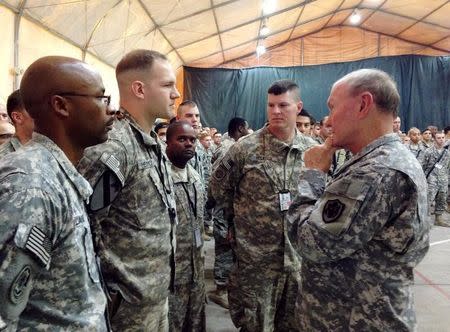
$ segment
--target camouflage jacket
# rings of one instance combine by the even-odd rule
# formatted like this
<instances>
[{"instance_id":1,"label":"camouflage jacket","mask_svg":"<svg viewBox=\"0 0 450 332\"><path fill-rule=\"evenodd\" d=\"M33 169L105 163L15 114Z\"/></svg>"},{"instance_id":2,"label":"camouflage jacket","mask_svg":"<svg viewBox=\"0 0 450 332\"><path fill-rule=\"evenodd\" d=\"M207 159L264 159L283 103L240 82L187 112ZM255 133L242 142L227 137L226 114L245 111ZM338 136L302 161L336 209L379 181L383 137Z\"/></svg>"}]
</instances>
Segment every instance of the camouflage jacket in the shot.
<instances>
[{"instance_id":1,"label":"camouflage jacket","mask_svg":"<svg viewBox=\"0 0 450 332\"><path fill-rule=\"evenodd\" d=\"M18 150L22 145L17 137L14 136L9 140L0 146L0 159L6 155L10 153Z\"/></svg>"},{"instance_id":2,"label":"camouflage jacket","mask_svg":"<svg viewBox=\"0 0 450 332\"><path fill-rule=\"evenodd\" d=\"M203 184L197 172L188 163L185 169L181 170L172 165L171 169L171 173L174 183L178 222L176 233L177 246L175 258L176 265L175 280L175 285L188 284L204 278L203 234L204 234L203 212L204 204Z\"/></svg>"},{"instance_id":3,"label":"camouflage jacket","mask_svg":"<svg viewBox=\"0 0 450 332\"><path fill-rule=\"evenodd\" d=\"M389 134L374 141L368 145L341 168L323 191L324 173L312 170L302 171L300 189L303 195L295 202L289 220L299 225L298 229L293 228L292 242L296 244L299 254L304 258L302 264L302 305L300 311L303 330L357 331L370 330L410 331L414 329L415 321L412 293L413 269L422 259L428 250L430 225L427 215L426 181L419 163L395 134Z\"/></svg>"},{"instance_id":4,"label":"camouflage jacket","mask_svg":"<svg viewBox=\"0 0 450 332\"><path fill-rule=\"evenodd\" d=\"M251 265L260 270L270 269L276 271L297 271L300 266L300 261L287 236L291 226L285 217L287 211L281 211L280 204L280 193L290 191L290 201L295 201L298 194L298 178L303 165L303 152L309 147L309 143L297 131L291 145L279 140L269 132L268 127L264 127L252 134L242 138L232 146L222 159L216 162L211 179L211 192L216 202L216 209L223 209L227 220L233 219L235 234L235 251L239 265Z\"/></svg>"},{"instance_id":5,"label":"camouflage jacket","mask_svg":"<svg viewBox=\"0 0 450 332\"><path fill-rule=\"evenodd\" d=\"M174 266L172 260L175 246L174 237L175 218L171 218L169 210L175 211L175 205L172 182L170 177L168 160L161 148L153 131L150 135L145 133L127 112L125 118L116 122L107 142L87 149L83 158L77 167L93 187L106 169L112 170L122 182L122 187L118 195L109 208L90 214L96 238L95 242L101 261L103 274L108 287L119 291L127 302L140 304L156 304L168 297L168 291Z\"/></svg>"},{"instance_id":6,"label":"camouflage jacket","mask_svg":"<svg viewBox=\"0 0 450 332\"><path fill-rule=\"evenodd\" d=\"M106 298L101 287L98 269L96 262L89 223L84 203L93 192L88 183L79 173L56 144L45 136L35 133L31 141L17 152L4 157L0 163L0 240L0 256L2 263L0 270L0 279L4 279L4 271L15 264L16 250L24 250L36 263L38 269L32 282L32 290L27 304L18 323L18 329L63 331L72 330L106 330L104 317ZM27 300L17 292L19 302ZM2 307L9 299L1 299ZM15 288L19 290L22 285L18 283Z\"/></svg>"},{"instance_id":7,"label":"camouflage jacket","mask_svg":"<svg viewBox=\"0 0 450 332\"><path fill-rule=\"evenodd\" d=\"M444 149L437 149L434 145L432 147L426 150L423 155L423 158L420 159L425 175L429 175L427 179L428 183L431 183L435 185L439 184L443 186L448 186L448 180L450 164L450 152L448 148ZM438 161L443 152L443 155L439 162Z\"/></svg>"}]
</instances>

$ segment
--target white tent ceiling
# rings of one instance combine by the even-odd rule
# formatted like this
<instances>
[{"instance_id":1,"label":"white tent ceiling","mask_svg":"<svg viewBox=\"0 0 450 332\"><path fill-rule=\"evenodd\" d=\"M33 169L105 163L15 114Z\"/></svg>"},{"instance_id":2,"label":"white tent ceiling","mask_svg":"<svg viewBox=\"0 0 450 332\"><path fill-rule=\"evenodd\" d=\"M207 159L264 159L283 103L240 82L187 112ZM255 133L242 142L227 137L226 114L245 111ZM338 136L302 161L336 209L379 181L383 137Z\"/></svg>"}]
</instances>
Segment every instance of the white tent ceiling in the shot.
<instances>
[{"instance_id":1,"label":"white tent ceiling","mask_svg":"<svg viewBox=\"0 0 450 332\"><path fill-rule=\"evenodd\" d=\"M303 1L281 0L94 0L5 0L0 2L14 11L19 17L23 16L37 23L87 52L95 55L113 67L125 53L132 49L139 48L155 49L167 55L176 68L182 65L194 65L200 62L207 66L220 66L239 58L253 54L261 37L260 30L265 20L270 31L264 42L267 47L273 47L331 27L350 26L349 18L356 7L363 17L358 25L360 29L424 46L442 53L450 53L450 1L440 0L312 0ZM263 12L263 2L273 3L273 9L268 13Z\"/></svg>"}]
</instances>

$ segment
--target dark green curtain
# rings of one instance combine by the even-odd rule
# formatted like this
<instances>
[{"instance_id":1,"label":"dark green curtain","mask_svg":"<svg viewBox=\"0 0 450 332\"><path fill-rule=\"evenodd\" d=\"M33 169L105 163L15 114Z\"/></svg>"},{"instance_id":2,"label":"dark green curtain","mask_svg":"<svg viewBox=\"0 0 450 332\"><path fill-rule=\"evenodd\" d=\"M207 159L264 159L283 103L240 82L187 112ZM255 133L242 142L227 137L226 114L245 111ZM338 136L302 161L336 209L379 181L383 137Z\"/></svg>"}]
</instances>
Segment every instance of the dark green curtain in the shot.
<instances>
[{"instance_id":1,"label":"dark green curtain","mask_svg":"<svg viewBox=\"0 0 450 332\"><path fill-rule=\"evenodd\" d=\"M184 93L185 99L191 99L198 103L201 115L201 119L204 126L215 127L222 132L226 131L230 119L237 116L247 119L251 127L255 129L262 127L266 120L266 107L267 89L273 81L280 79L293 79L300 87L304 107L318 120L329 113L326 103L332 84L341 77L352 71L363 68L375 68L383 70L390 74L397 83L401 97L400 116L402 120L402 131L414 126L422 129L429 125L435 125L441 128L450 124L450 56L442 57L419 56L409 55L410 56L381 57L351 62L309 66L283 67L262 67L243 69L208 69L189 67L184 67Z\"/></svg>"}]
</instances>

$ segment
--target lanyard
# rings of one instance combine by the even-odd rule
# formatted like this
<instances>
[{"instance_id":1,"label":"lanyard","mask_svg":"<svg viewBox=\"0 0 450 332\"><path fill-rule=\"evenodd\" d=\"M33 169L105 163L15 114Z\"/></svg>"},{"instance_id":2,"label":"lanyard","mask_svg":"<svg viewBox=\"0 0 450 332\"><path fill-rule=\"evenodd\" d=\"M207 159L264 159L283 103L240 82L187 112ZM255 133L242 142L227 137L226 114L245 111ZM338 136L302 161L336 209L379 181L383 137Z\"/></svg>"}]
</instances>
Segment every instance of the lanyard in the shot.
<instances>
[{"instance_id":1,"label":"lanyard","mask_svg":"<svg viewBox=\"0 0 450 332\"><path fill-rule=\"evenodd\" d=\"M182 186L186 194L188 201L190 207L196 219L197 217L197 192L194 184L192 184L192 186L194 190L194 201L192 201L192 199L186 186L185 183L182 183Z\"/></svg>"},{"instance_id":2,"label":"lanyard","mask_svg":"<svg viewBox=\"0 0 450 332\"><path fill-rule=\"evenodd\" d=\"M289 176L287 176L287 165L289 157L289 155L293 149L289 148L289 150L286 156L286 158L283 165L283 173L282 188L279 188L279 187L275 181L269 174L267 171L266 163L264 161L263 164L263 168L266 175L272 183L273 188L278 190L277 192L289 190L288 189L290 186L294 172L294 169L296 165L296 161L298 156L298 153L295 154L294 161L293 160L291 171ZM266 152L266 148L265 135L263 135L263 152L264 158L265 160Z\"/></svg>"}]
</instances>

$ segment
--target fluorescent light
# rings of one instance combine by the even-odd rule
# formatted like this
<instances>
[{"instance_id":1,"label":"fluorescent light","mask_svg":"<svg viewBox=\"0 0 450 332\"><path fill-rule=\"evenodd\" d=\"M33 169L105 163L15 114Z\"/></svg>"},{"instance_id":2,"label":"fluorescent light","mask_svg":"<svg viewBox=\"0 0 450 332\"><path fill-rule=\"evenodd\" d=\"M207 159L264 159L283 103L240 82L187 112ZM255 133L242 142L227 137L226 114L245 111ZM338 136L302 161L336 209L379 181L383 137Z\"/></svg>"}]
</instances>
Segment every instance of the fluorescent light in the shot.
<instances>
[{"instance_id":1,"label":"fluorescent light","mask_svg":"<svg viewBox=\"0 0 450 332\"><path fill-rule=\"evenodd\" d=\"M276 10L276 6L277 2L276 0L263 0L262 9L264 15L267 15L272 13Z\"/></svg>"},{"instance_id":2,"label":"fluorescent light","mask_svg":"<svg viewBox=\"0 0 450 332\"><path fill-rule=\"evenodd\" d=\"M264 54L265 52L266 54L266 49L264 45L261 44L256 47L256 52L257 56L260 56Z\"/></svg>"},{"instance_id":3,"label":"fluorescent light","mask_svg":"<svg viewBox=\"0 0 450 332\"><path fill-rule=\"evenodd\" d=\"M359 23L361 20L361 15L357 9L356 8L352 14L351 13L350 19L350 23L355 25Z\"/></svg>"},{"instance_id":4,"label":"fluorescent light","mask_svg":"<svg viewBox=\"0 0 450 332\"><path fill-rule=\"evenodd\" d=\"M269 34L270 30L266 24L267 23L263 23L263 24L260 31L260 35L265 36L267 36Z\"/></svg>"}]
</instances>

